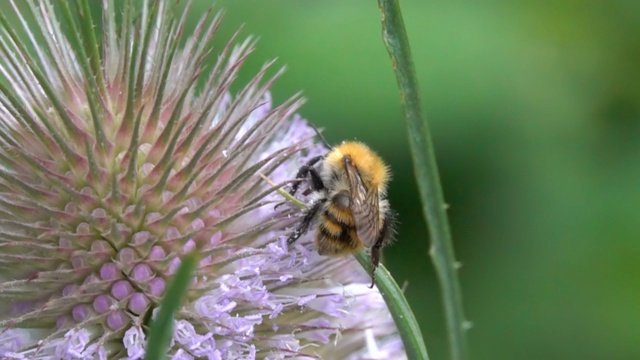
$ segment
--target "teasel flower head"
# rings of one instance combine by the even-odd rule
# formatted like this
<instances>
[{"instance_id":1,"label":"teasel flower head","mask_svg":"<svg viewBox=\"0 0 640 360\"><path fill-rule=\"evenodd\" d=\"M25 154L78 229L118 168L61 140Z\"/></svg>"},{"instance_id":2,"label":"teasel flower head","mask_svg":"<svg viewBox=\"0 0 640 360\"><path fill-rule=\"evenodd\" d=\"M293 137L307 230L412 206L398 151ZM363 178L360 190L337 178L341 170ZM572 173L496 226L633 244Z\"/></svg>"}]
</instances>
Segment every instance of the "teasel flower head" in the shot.
<instances>
[{"instance_id":1,"label":"teasel flower head","mask_svg":"<svg viewBox=\"0 0 640 360\"><path fill-rule=\"evenodd\" d=\"M255 44L250 40L214 50L211 42L220 22L220 15L205 14L189 36L184 36L187 10L178 8L175 1L128 2L117 9L111 0L103 0L101 21L92 18L88 1L13 3L0 16L0 358L67 359L143 358L150 325L167 286L185 254L196 250L200 256L195 276L176 316L169 354L174 359L399 358L405 356L393 322L379 293L366 287L370 278L351 258L324 258L315 253L310 234L288 248L285 237L300 211L289 205L273 209L283 199L273 190L293 178L298 167L308 159L328 150L314 141L315 131L296 113L303 100L297 95L278 105L273 105L268 90L278 74L267 78L269 64L236 93L230 89L240 67ZM278 184L269 186L262 175Z\"/></svg>"}]
</instances>

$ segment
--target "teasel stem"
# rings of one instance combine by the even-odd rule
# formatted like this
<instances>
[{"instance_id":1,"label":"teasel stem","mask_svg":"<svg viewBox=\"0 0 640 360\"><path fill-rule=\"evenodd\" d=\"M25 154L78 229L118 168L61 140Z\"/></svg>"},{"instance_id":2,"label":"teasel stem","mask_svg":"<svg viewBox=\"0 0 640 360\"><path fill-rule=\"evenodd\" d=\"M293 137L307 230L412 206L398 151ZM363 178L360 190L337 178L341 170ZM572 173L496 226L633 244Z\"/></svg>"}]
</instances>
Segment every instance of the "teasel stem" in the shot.
<instances>
[{"instance_id":1,"label":"teasel stem","mask_svg":"<svg viewBox=\"0 0 640 360\"><path fill-rule=\"evenodd\" d=\"M465 320L463 305L462 294L457 275L458 264L455 259L454 251L442 188L440 181L435 154L428 125L421 111L417 80L407 36L398 0L377 0L382 18L382 37L390 57L398 84L406 121L414 167L424 214L429 227L431 242L430 254L434 263L442 292L451 356L452 360L463 360L468 359L466 332L469 322Z\"/></svg>"}]
</instances>

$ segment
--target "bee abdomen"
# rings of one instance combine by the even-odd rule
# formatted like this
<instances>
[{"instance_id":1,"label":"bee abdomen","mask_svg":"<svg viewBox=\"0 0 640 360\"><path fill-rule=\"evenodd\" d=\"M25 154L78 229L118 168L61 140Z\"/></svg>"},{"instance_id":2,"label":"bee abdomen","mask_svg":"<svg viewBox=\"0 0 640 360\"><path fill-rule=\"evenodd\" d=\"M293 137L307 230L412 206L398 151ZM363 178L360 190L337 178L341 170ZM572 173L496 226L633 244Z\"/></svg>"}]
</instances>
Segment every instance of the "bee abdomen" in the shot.
<instances>
[{"instance_id":1,"label":"bee abdomen","mask_svg":"<svg viewBox=\"0 0 640 360\"><path fill-rule=\"evenodd\" d=\"M324 236L332 238L336 238L336 239L340 237L343 231L344 225L336 222L325 216L324 215L322 220L319 224L320 231Z\"/></svg>"},{"instance_id":2,"label":"bee abdomen","mask_svg":"<svg viewBox=\"0 0 640 360\"><path fill-rule=\"evenodd\" d=\"M316 242L319 254L324 255L339 255L351 253L361 245L359 241L354 227L348 225L349 220L353 220L352 216L347 217L342 214L344 216L335 216L334 208L328 207L321 215L321 220L319 223L316 238Z\"/></svg>"},{"instance_id":3,"label":"bee abdomen","mask_svg":"<svg viewBox=\"0 0 640 360\"><path fill-rule=\"evenodd\" d=\"M318 232L316 236L316 243L319 255L341 255L351 253L360 247L360 243L351 236L355 233L355 229L346 228L342 228L339 235L327 232L327 228L321 225L318 229Z\"/></svg>"},{"instance_id":4,"label":"bee abdomen","mask_svg":"<svg viewBox=\"0 0 640 360\"><path fill-rule=\"evenodd\" d=\"M351 212L348 208L342 208L335 206L328 206L323 213L326 220L333 222L342 226L349 227L354 227L355 223L354 218Z\"/></svg>"},{"instance_id":5,"label":"bee abdomen","mask_svg":"<svg viewBox=\"0 0 640 360\"><path fill-rule=\"evenodd\" d=\"M321 235L330 239L338 241L348 241L350 227L333 219L329 215L328 217L326 211L322 215L322 220L319 224L319 231Z\"/></svg>"}]
</instances>

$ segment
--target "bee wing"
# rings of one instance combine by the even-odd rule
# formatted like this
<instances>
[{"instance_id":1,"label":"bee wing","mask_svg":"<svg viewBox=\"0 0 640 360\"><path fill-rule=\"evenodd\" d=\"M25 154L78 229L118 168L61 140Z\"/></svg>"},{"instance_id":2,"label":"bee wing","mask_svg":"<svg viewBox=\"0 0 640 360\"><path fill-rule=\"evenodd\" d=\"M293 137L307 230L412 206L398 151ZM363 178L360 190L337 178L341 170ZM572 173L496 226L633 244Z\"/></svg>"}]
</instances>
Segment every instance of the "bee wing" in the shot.
<instances>
[{"instance_id":1,"label":"bee wing","mask_svg":"<svg viewBox=\"0 0 640 360\"><path fill-rule=\"evenodd\" d=\"M351 204L351 211L354 217L355 225L358 236L366 247L373 247L379 233L379 196L377 188L367 189L359 173L350 161L345 160L345 166L349 181L350 190L352 199Z\"/></svg>"}]
</instances>

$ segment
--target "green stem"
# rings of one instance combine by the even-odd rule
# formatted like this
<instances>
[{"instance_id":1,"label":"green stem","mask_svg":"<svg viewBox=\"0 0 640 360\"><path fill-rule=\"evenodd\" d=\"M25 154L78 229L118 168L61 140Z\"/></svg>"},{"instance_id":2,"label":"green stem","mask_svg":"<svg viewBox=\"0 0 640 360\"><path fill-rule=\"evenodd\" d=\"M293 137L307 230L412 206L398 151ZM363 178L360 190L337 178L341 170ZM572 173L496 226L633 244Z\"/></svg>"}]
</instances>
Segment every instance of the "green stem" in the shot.
<instances>
[{"instance_id":1,"label":"green stem","mask_svg":"<svg viewBox=\"0 0 640 360\"><path fill-rule=\"evenodd\" d=\"M168 349L173 333L173 327L174 315L180 306L186 295L189 286L192 282L194 272L199 260L199 255L197 251L193 251L182 258L182 262L176 273L175 277L171 280L166 293L161 303L160 309L156 317L151 324L146 352L144 360L159 360L166 359Z\"/></svg>"},{"instance_id":2,"label":"green stem","mask_svg":"<svg viewBox=\"0 0 640 360\"><path fill-rule=\"evenodd\" d=\"M411 309L405 298L403 293L391 275L381 263L376 270L376 275L375 282L393 318L404 345L405 350L408 359L415 360L429 360L427 350L419 326ZM364 252L360 252L354 255L365 270L369 271L372 265L369 255Z\"/></svg>"},{"instance_id":3,"label":"green stem","mask_svg":"<svg viewBox=\"0 0 640 360\"><path fill-rule=\"evenodd\" d=\"M457 276L457 269L443 194L438 172L435 155L428 126L421 112L417 81L413 64L409 45L399 5L399 0L377 0L382 16L382 36L391 60L398 84L406 119L413 162L425 217L428 224L431 241L431 255L441 287L452 360L463 360L468 358L466 337L465 332L467 327L464 315L461 290Z\"/></svg>"}]
</instances>

